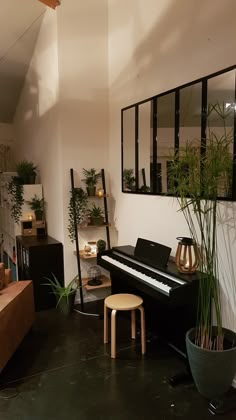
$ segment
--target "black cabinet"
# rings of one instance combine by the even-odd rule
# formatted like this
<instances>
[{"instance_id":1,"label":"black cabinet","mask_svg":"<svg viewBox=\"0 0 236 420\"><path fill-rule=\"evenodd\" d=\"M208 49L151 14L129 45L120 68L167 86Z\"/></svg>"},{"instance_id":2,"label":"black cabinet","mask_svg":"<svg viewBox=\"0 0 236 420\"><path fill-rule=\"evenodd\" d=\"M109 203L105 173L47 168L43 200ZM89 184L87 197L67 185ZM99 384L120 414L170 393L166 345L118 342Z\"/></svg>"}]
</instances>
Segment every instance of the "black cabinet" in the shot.
<instances>
[{"instance_id":1,"label":"black cabinet","mask_svg":"<svg viewBox=\"0 0 236 420\"><path fill-rule=\"evenodd\" d=\"M36 237L16 236L17 254L18 278L20 280L25 280L29 279L33 281L35 307L37 312L38 311L55 307L56 303L55 297L50 286L45 286L44 283L47 283L46 276L52 278L52 272L63 286L64 282L63 246L59 241L58 241L48 236L44 237Z\"/></svg>"}]
</instances>

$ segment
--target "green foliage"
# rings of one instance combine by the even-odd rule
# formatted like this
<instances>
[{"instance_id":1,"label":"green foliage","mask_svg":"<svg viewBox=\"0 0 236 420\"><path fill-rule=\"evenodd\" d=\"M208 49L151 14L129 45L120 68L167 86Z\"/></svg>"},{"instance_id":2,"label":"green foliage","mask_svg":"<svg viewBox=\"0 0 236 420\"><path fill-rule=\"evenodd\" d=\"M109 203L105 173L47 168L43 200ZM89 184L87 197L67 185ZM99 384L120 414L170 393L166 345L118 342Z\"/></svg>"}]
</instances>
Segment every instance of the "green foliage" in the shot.
<instances>
[{"instance_id":1,"label":"green foliage","mask_svg":"<svg viewBox=\"0 0 236 420\"><path fill-rule=\"evenodd\" d=\"M135 188L135 183L134 170L132 169L124 169L123 172L123 181L124 189L126 190L133 191Z\"/></svg>"},{"instance_id":2,"label":"green foliage","mask_svg":"<svg viewBox=\"0 0 236 420\"><path fill-rule=\"evenodd\" d=\"M84 181L87 187L95 187L98 181L101 176L101 172L99 172L97 173L95 168L92 168L88 170L84 168L83 168L82 172L83 170L84 179L82 179L83 183Z\"/></svg>"},{"instance_id":3,"label":"green foliage","mask_svg":"<svg viewBox=\"0 0 236 420\"><path fill-rule=\"evenodd\" d=\"M35 194L31 200L27 201L27 202L29 205L31 210L36 211L44 211L44 198L40 198Z\"/></svg>"},{"instance_id":4,"label":"green foliage","mask_svg":"<svg viewBox=\"0 0 236 420\"><path fill-rule=\"evenodd\" d=\"M77 225L79 225L84 219L86 215L87 207L88 200L87 195L83 189L81 188L74 188L74 189L70 191L70 196L68 208L68 235L72 243L75 239L75 229L77 229Z\"/></svg>"},{"instance_id":5,"label":"green foliage","mask_svg":"<svg viewBox=\"0 0 236 420\"><path fill-rule=\"evenodd\" d=\"M52 288L52 293L54 293L56 297L57 301L57 305L55 306L58 306L60 302L63 298L67 298L67 304L69 300L69 296L75 292L75 290L74 285L77 284L78 276L78 275L75 276L67 286L62 286L56 277L52 272L52 279L47 277L43 277L50 283L45 283L42 285L49 286Z\"/></svg>"},{"instance_id":6,"label":"green foliage","mask_svg":"<svg viewBox=\"0 0 236 420\"><path fill-rule=\"evenodd\" d=\"M24 203L23 192L23 185L20 185L18 181L17 177L12 177L11 181L9 182L7 186L8 192L10 196L10 209L11 215L15 223L19 223L21 215L22 215L22 207Z\"/></svg>"},{"instance_id":7,"label":"green foliage","mask_svg":"<svg viewBox=\"0 0 236 420\"><path fill-rule=\"evenodd\" d=\"M207 118L209 119L214 114L220 117L222 133L213 121L214 129L211 128L208 120L208 136L204 144L199 140L188 142L186 146L175 152L169 171L170 183L172 190L172 194L176 196L183 214L188 225L191 236L196 243L199 251L200 263L198 272L200 283L198 303L198 335L195 343L203 348L219 350L223 349L222 321L219 280L217 234L218 196L223 194L230 196L232 183L233 153L233 134L226 124L226 119L229 114L224 105L217 104L209 106ZM212 337L212 302L215 310L218 333L217 337Z\"/></svg>"},{"instance_id":8,"label":"green foliage","mask_svg":"<svg viewBox=\"0 0 236 420\"><path fill-rule=\"evenodd\" d=\"M16 165L16 169L18 176L23 177L23 178L26 176L34 175L37 168L32 161L22 160L23 161L19 161Z\"/></svg>"},{"instance_id":9,"label":"green foliage","mask_svg":"<svg viewBox=\"0 0 236 420\"><path fill-rule=\"evenodd\" d=\"M88 211L88 215L91 217L97 218L104 217L104 213L103 209L99 206L96 206L96 205L94 202L92 206Z\"/></svg>"},{"instance_id":10,"label":"green foliage","mask_svg":"<svg viewBox=\"0 0 236 420\"><path fill-rule=\"evenodd\" d=\"M96 244L97 246L98 252L105 251L106 247L106 241L102 239L99 239Z\"/></svg>"}]
</instances>

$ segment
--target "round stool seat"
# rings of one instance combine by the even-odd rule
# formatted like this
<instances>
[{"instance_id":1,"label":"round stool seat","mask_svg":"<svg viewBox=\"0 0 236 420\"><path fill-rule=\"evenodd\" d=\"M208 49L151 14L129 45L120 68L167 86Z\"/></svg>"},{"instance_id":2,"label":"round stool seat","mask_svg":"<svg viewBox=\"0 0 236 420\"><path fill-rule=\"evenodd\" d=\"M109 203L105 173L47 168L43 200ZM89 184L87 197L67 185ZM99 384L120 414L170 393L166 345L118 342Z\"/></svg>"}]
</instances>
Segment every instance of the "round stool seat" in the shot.
<instances>
[{"instance_id":1,"label":"round stool seat","mask_svg":"<svg viewBox=\"0 0 236 420\"><path fill-rule=\"evenodd\" d=\"M141 297L131 294L113 294L115 295L111 295L105 299L105 305L109 308L113 310L132 310L138 308L143 303L143 299Z\"/></svg>"}]
</instances>

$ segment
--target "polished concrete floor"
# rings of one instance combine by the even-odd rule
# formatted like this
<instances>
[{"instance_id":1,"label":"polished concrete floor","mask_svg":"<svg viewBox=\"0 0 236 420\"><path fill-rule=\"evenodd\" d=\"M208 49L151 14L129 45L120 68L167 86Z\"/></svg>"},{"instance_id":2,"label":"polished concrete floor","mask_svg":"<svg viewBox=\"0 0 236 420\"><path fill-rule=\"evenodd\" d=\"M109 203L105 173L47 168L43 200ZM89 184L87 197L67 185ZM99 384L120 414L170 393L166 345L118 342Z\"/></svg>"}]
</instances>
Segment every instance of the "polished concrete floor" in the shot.
<instances>
[{"instance_id":1,"label":"polished concrete floor","mask_svg":"<svg viewBox=\"0 0 236 420\"><path fill-rule=\"evenodd\" d=\"M208 411L208 401L199 395L192 383L187 383L174 387L169 384L169 378L184 368L183 360L155 336L147 335L147 354L143 358L140 353L140 346L129 338L130 326L127 320L119 317L117 333L118 339L118 350L117 359L111 360L109 353L109 345L103 346L103 323L101 319L79 314L74 312L66 318L54 310L38 312L34 327L0 375L0 420L9 420L145 420L195 419L200 420L209 419L213 417ZM218 417L225 419L236 420L236 411ZM92 309L99 311L99 307Z\"/></svg>"}]
</instances>

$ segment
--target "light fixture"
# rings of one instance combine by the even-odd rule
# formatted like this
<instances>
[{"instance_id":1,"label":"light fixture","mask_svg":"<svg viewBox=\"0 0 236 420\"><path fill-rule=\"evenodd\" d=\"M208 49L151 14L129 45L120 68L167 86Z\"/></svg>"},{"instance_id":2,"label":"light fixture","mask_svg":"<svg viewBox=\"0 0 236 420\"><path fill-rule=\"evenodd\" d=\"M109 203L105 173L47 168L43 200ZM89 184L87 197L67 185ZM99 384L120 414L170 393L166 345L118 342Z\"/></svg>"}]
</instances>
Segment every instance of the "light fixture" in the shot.
<instances>
[{"instance_id":1,"label":"light fixture","mask_svg":"<svg viewBox=\"0 0 236 420\"><path fill-rule=\"evenodd\" d=\"M61 1L59 0L38 0L47 6L52 8L54 9L61 4Z\"/></svg>"}]
</instances>

